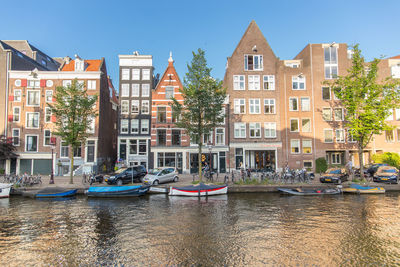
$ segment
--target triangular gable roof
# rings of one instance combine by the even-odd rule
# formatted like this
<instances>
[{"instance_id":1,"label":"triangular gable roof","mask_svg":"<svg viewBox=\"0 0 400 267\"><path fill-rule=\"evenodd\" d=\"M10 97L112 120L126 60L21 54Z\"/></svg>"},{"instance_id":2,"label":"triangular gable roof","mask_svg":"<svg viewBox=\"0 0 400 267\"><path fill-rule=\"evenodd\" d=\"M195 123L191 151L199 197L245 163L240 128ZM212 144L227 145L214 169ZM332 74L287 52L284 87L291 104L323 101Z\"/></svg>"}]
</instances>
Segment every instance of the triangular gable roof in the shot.
<instances>
[{"instance_id":1,"label":"triangular gable roof","mask_svg":"<svg viewBox=\"0 0 400 267\"><path fill-rule=\"evenodd\" d=\"M85 64L87 64L85 71L100 71L101 69L102 64L103 60L99 59L100 60L84 60ZM75 71L75 60L71 60L68 64L64 64L61 68L61 71Z\"/></svg>"},{"instance_id":2,"label":"triangular gable roof","mask_svg":"<svg viewBox=\"0 0 400 267\"><path fill-rule=\"evenodd\" d=\"M182 87L183 85L180 80L179 76L176 71L175 66L174 68L173 61L171 64L170 61L166 69L158 82L158 83L155 88L156 91L161 85L161 84L167 76L167 74L171 73L172 72L177 78L177 83L179 83Z\"/></svg>"},{"instance_id":3,"label":"triangular gable roof","mask_svg":"<svg viewBox=\"0 0 400 267\"><path fill-rule=\"evenodd\" d=\"M400 55L396 55L398 56L391 57L390 59L400 59Z\"/></svg>"}]
</instances>

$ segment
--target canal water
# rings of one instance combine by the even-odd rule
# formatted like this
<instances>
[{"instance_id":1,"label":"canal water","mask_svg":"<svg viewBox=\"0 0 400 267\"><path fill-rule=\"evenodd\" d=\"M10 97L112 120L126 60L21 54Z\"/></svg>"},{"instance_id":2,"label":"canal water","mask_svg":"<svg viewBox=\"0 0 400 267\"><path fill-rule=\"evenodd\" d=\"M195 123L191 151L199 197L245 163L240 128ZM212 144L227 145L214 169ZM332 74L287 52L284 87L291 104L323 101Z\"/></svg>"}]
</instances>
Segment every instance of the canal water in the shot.
<instances>
[{"instance_id":1,"label":"canal water","mask_svg":"<svg viewBox=\"0 0 400 267\"><path fill-rule=\"evenodd\" d=\"M19 197L0 200L0 266L194 266L260 266L264 265L285 266L400 266L400 196L397 192L385 195L347 195L310 197L284 196L277 194L234 194L203 199L151 195L139 198L123 199L89 199L82 197L65 200L35 200Z\"/></svg>"}]
</instances>

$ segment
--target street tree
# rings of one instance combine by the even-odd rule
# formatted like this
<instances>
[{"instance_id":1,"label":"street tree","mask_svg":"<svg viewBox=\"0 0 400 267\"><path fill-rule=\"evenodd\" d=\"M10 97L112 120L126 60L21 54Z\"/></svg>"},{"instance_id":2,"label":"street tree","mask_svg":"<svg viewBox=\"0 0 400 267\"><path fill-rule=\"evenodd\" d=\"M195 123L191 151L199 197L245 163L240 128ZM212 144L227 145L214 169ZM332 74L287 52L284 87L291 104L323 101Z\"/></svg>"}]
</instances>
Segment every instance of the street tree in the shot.
<instances>
[{"instance_id":1,"label":"street tree","mask_svg":"<svg viewBox=\"0 0 400 267\"><path fill-rule=\"evenodd\" d=\"M187 65L188 71L185 76L183 88L180 91L184 99L183 104L179 103L175 98L172 98L173 102L171 104L173 116L178 119L176 123L177 127L185 129L192 141L198 145L198 168L200 182L202 179L202 155L203 139L205 135L210 135L216 126L222 123L225 115L222 111L224 102L226 98L226 91L222 86L222 82L211 77L211 68L207 67L207 62L205 57L205 53L202 49L198 49L197 53L192 52L193 56L191 63Z\"/></svg>"},{"instance_id":2,"label":"street tree","mask_svg":"<svg viewBox=\"0 0 400 267\"><path fill-rule=\"evenodd\" d=\"M92 120L98 115L94 108L97 100L97 95L91 96L87 95L87 90L84 85L76 80L72 81L71 85L65 86L57 86L55 96L54 94L55 102L47 105L51 108L52 114L56 117L54 134L60 137L65 144L71 147L70 160L70 184L73 184L74 151L85 143L91 129Z\"/></svg>"},{"instance_id":3,"label":"street tree","mask_svg":"<svg viewBox=\"0 0 400 267\"><path fill-rule=\"evenodd\" d=\"M359 156L360 172L363 176L363 151L371 141L374 135L380 135L383 131L393 129L393 126L388 123L386 119L393 111L393 109L399 107L400 103L399 85L399 81L390 77L379 79L378 74L378 66L381 60L376 58L371 63L366 63L357 43L353 48L352 66L347 70L347 75L338 77L329 83L332 87L336 96L341 102L346 111L345 120L345 124L349 134L356 142Z\"/></svg>"},{"instance_id":4,"label":"street tree","mask_svg":"<svg viewBox=\"0 0 400 267\"><path fill-rule=\"evenodd\" d=\"M12 138L7 138L4 136L0 136L0 159L7 159L16 158L19 156L14 152L16 151L16 147L13 144Z\"/></svg>"}]
</instances>

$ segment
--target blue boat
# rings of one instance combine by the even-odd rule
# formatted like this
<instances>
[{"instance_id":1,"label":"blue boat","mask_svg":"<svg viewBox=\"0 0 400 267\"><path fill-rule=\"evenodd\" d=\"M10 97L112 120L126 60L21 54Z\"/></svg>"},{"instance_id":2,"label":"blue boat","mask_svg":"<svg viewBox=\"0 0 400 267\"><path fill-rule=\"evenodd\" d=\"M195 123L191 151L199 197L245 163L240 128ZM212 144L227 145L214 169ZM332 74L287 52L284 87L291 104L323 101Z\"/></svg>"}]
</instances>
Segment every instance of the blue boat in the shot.
<instances>
[{"instance_id":1,"label":"blue boat","mask_svg":"<svg viewBox=\"0 0 400 267\"><path fill-rule=\"evenodd\" d=\"M77 189L71 189L55 187L49 187L41 190L37 191L34 197L39 198L53 198L68 197L75 196L77 191Z\"/></svg>"},{"instance_id":2,"label":"blue boat","mask_svg":"<svg viewBox=\"0 0 400 267\"><path fill-rule=\"evenodd\" d=\"M103 187L95 186L89 187L89 188L86 192L87 196L90 197L122 197L141 196L147 193L150 187L151 186L136 185L138 186L109 186Z\"/></svg>"}]
</instances>

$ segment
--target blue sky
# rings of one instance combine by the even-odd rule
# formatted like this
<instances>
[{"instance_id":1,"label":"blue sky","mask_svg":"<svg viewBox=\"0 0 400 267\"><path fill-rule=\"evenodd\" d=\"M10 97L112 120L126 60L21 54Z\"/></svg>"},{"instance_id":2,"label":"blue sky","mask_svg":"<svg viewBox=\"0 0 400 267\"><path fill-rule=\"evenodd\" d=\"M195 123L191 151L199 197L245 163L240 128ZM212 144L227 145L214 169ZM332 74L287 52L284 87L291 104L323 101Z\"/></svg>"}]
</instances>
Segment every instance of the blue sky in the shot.
<instances>
[{"instance_id":1,"label":"blue sky","mask_svg":"<svg viewBox=\"0 0 400 267\"><path fill-rule=\"evenodd\" d=\"M172 51L176 69L182 79L187 70L186 65L192 58L192 51L202 48L206 51L206 56L214 77L223 79L225 68L226 58L231 55L251 20L255 20L277 56L283 59L291 59L309 43L336 42L344 42L350 44L360 43L360 47L367 60L383 55L392 56L400 54L400 31L398 17L400 6L400 0L370 1L372 0L298 1L283 0L279 1L263 0L241 1L231 0L173 1L118 1L91 0L45 1L0 1L2 7L0 39L5 40L25 39L52 57L60 57L77 54L86 59L94 59L105 57L109 73L117 88L118 82L118 54L130 54L134 51L152 55L156 73L162 74L166 67L170 51Z\"/></svg>"}]
</instances>

